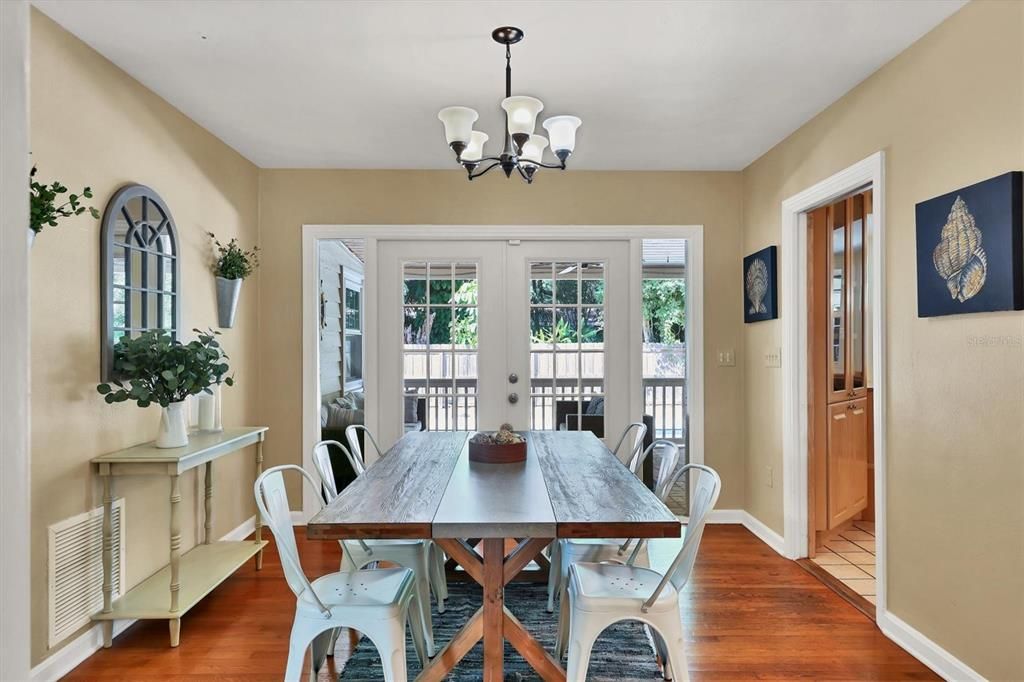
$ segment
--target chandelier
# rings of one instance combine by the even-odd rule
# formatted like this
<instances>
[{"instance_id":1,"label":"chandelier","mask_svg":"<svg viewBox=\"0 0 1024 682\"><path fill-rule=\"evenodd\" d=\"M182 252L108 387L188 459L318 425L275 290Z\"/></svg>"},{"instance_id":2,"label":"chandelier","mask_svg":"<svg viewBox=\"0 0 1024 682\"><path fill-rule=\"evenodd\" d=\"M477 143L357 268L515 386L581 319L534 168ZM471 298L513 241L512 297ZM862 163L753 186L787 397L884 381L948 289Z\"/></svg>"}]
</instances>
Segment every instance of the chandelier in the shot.
<instances>
[{"instance_id":1,"label":"chandelier","mask_svg":"<svg viewBox=\"0 0 1024 682\"><path fill-rule=\"evenodd\" d=\"M574 150L576 131L582 120L575 116L561 115L548 118L541 124L548 133L548 138L534 133L537 117L545 106L538 98L522 95L512 96L511 83L511 46L524 38L524 31L514 27L499 27L492 32L492 39L506 47L505 91L506 96L501 105L505 112L506 126L503 151L497 156L484 156L484 146L489 138L488 134L471 129L478 118L477 110L461 106L446 107L437 114L444 125L447 142L456 155L456 160L466 169L469 181L483 175L499 165L509 178L515 170L527 183L531 183L537 168L565 169L567 160ZM544 149L549 145L558 162L549 164L543 162Z\"/></svg>"}]
</instances>

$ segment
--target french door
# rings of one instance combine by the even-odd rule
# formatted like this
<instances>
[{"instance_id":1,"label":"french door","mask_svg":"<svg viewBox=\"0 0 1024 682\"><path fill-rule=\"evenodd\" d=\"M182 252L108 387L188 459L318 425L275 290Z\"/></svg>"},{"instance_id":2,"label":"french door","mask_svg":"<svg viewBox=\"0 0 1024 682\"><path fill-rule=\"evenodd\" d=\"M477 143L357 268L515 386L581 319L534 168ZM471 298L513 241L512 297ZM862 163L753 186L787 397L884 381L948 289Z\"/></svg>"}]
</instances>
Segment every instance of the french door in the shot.
<instances>
[{"instance_id":1,"label":"french door","mask_svg":"<svg viewBox=\"0 0 1024 682\"><path fill-rule=\"evenodd\" d=\"M626 425L629 408L629 243L624 240L592 241L481 240L477 241L384 240L378 242L378 317L380 348L380 438L390 444L408 430L491 430L508 421L517 429L586 430L613 441Z\"/></svg>"}]
</instances>

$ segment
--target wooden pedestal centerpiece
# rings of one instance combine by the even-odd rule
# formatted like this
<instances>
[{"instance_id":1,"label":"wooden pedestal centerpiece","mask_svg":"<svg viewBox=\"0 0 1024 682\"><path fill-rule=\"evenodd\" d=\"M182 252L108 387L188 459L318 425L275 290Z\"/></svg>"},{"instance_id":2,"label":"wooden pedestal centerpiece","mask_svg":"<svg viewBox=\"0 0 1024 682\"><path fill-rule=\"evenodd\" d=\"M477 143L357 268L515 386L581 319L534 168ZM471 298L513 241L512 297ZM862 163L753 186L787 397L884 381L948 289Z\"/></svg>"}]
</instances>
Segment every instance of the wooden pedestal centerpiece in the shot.
<instances>
[{"instance_id":1,"label":"wooden pedestal centerpiece","mask_svg":"<svg viewBox=\"0 0 1024 682\"><path fill-rule=\"evenodd\" d=\"M473 462L505 464L503 463L517 463L525 461L527 456L527 443L525 437L513 431L511 426L504 423L496 433L477 432L469 441L469 460Z\"/></svg>"}]
</instances>

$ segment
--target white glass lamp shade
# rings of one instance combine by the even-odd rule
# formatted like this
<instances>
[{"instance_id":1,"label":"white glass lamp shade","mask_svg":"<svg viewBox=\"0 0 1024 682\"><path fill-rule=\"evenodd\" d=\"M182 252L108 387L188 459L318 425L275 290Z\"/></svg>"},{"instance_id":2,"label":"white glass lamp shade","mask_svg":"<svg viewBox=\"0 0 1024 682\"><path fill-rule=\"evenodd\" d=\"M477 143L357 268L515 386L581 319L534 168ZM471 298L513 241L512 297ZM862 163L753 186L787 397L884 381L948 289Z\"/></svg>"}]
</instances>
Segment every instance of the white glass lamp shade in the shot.
<instances>
[{"instance_id":1,"label":"white glass lamp shade","mask_svg":"<svg viewBox=\"0 0 1024 682\"><path fill-rule=\"evenodd\" d=\"M526 96L513 96L503 99L501 105L508 115L508 131L510 135L529 135L534 132L537 116L543 109L543 103L534 97Z\"/></svg>"},{"instance_id":2,"label":"white glass lamp shade","mask_svg":"<svg viewBox=\"0 0 1024 682\"><path fill-rule=\"evenodd\" d=\"M483 147L489 138L488 134L478 131L472 131L468 145L461 155L461 161L473 163L478 162L483 158Z\"/></svg>"},{"instance_id":3,"label":"white glass lamp shade","mask_svg":"<svg viewBox=\"0 0 1024 682\"><path fill-rule=\"evenodd\" d=\"M443 108L438 114L438 118L444 124L446 139L449 145L456 142L466 144L470 142L473 123L478 119L478 113L474 110L467 107L457 106Z\"/></svg>"},{"instance_id":4,"label":"white glass lamp shade","mask_svg":"<svg viewBox=\"0 0 1024 682\"><path fill-rule=\"evenodd\" d=\"M576 130L581 124L581 119L574 116L563 115L549 118L543 122L543 128L548 131L551 149L557 156L559 152L573 153L575 144Z\"/></svg>"},{"instance_id":5,"label":"white glass lamp shade","mask_svg":"<svg viewBox=\"0 0 1024 682\"><path fill-rule=\"evenodd\" d=\"M548 144L548 139L540 135L530 135L528 140L523 146L520 158L524 163L540 164L542 161L543 153Z\"/></svg>"}]
</instances>

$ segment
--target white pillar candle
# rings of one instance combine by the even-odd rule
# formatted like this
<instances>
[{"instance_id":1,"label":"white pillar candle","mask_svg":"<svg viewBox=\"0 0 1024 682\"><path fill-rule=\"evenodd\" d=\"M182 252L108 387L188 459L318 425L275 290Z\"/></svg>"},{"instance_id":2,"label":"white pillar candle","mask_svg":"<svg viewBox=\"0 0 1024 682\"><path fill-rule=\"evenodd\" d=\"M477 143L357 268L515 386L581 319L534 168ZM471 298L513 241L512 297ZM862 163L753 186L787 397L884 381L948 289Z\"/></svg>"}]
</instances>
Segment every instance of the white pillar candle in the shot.
<instances>
[{"instance_id":1,"label":"white pillar candle","mask_svg":"<svg viewBox=\"0 0 1024 682\"><path fill-rule=\"evenodd\" d=\"M200 431L212 431L216 429L216 396L204 392L199 394L198 407L198 427Z\"/></svg>"}]
</instances>

